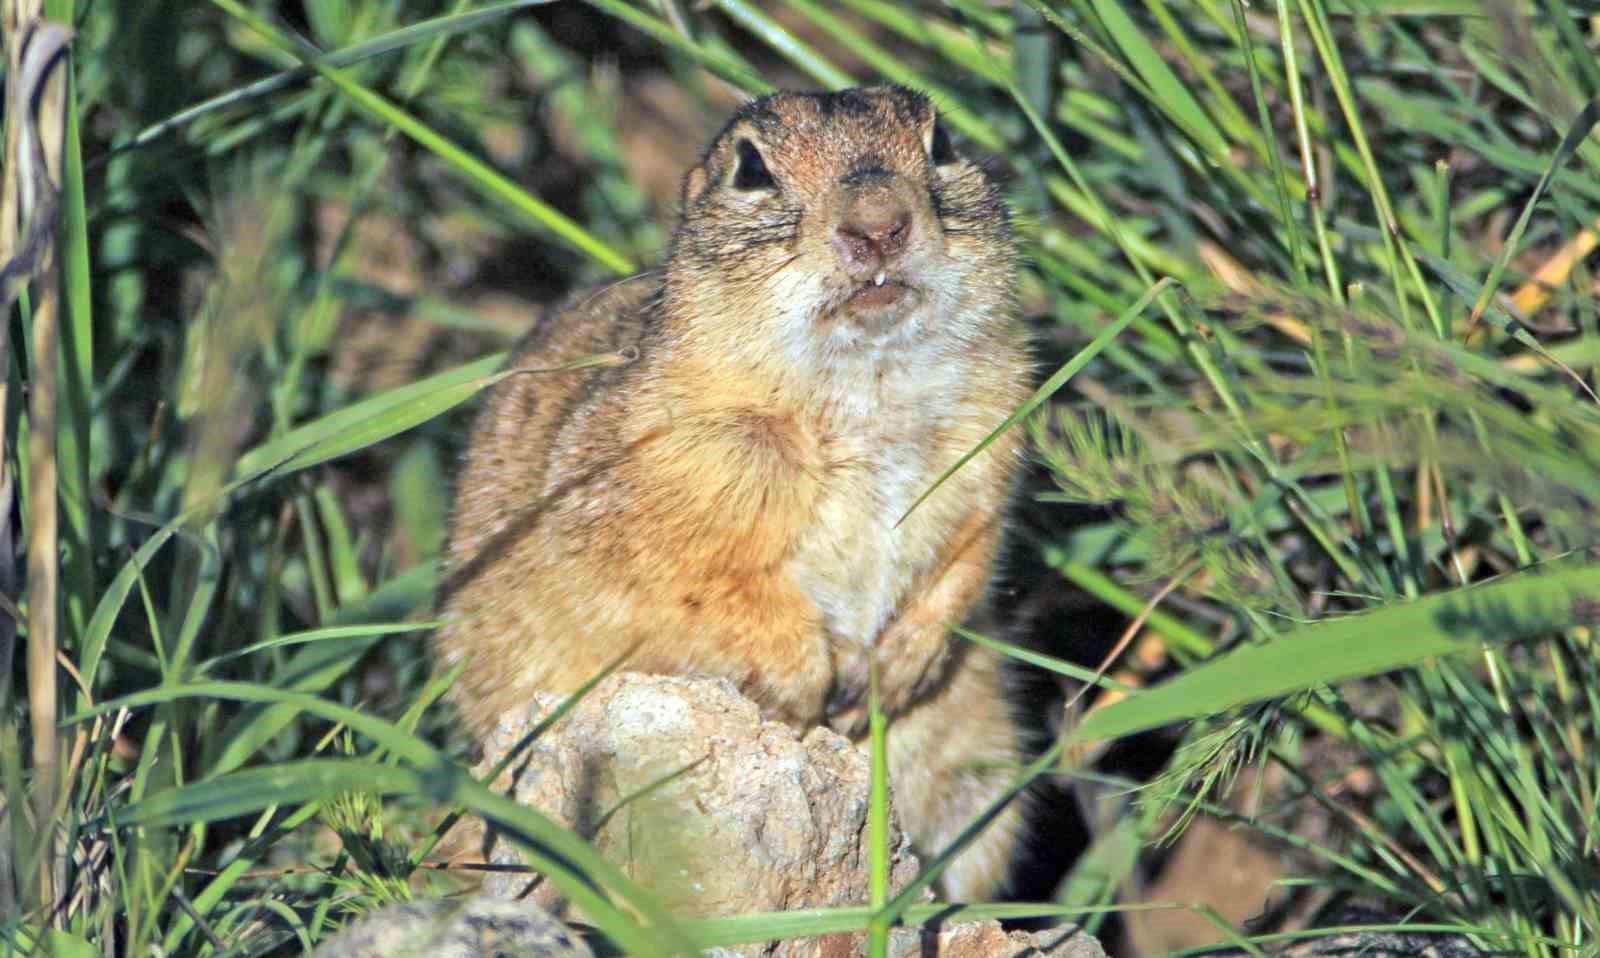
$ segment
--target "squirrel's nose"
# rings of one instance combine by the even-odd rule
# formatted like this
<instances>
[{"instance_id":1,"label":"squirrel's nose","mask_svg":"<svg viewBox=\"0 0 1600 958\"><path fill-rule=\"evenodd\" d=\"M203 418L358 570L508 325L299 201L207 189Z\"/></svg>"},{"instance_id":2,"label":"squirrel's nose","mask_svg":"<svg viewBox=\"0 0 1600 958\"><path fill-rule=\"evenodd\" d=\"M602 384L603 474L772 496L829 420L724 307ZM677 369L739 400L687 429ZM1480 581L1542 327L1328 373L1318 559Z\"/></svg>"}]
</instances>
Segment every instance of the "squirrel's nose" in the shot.
<instances>
[{"instance_id":1,"label":"squirrel's nose","mask_svg":"<svg viewBox=\"0 0 1600 958\"><path fill-rule=\"evenodd\" d=\"M906 250L912 231L912 213L908 205L891 190L883 189L855 195L844 210L833 236L833 243L848 271L859 278L869 278L887 267Z\"/></svg>"}]
</instances>

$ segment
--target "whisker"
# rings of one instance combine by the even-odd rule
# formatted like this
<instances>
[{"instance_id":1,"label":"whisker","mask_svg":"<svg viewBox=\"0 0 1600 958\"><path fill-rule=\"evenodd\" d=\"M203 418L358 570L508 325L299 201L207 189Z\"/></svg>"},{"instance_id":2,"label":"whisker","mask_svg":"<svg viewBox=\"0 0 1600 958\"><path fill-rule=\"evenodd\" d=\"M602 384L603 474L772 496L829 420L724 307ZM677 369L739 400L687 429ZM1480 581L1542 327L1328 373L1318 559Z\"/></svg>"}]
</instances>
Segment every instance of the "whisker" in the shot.
<instances>
[{"instance_id":1,"label":"whisker","mask_svg":"<svg viewBox=\"0 0 1600 958\"><path fill-rule=\"evenodd\" d=\"M665 267L657 267L634 274L630 276L621 278L593 289L581 302L574 305L573 309L582 309L586 308L603 295L619 287L639 280L653 277L659 275L664 275Z\"/></svg>"},{"instance_id":2,"label":"whisker","mask_svg":"<svg viewBox=\"0 0 1600 958\"><path fill-rule=\"evenodd\" d=\"M796 253L779 263L772 269L759 278L763 281L768 281L798 260L800 257L800 253Z\"/></svg>"}]
</instances>

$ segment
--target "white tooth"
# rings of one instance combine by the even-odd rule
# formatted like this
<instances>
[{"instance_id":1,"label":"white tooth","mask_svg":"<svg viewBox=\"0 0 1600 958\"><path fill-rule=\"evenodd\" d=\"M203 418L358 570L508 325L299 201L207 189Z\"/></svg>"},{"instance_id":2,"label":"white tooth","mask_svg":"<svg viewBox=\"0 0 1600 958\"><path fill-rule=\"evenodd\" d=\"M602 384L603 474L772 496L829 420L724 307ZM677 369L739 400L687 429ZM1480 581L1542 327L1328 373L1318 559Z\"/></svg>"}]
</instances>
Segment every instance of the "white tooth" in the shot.
<instances>
[{"instance_id":1,"label":"white tooth","mask_svg":"<svg viewBox=\"0 0 1600 958\"><path fill-rule=\"evenodd\" d=\"M877 286L881 286L885 281L885 274L883 271L879 271L875 276L874 283Z\"/></svg>"}]
</instances>

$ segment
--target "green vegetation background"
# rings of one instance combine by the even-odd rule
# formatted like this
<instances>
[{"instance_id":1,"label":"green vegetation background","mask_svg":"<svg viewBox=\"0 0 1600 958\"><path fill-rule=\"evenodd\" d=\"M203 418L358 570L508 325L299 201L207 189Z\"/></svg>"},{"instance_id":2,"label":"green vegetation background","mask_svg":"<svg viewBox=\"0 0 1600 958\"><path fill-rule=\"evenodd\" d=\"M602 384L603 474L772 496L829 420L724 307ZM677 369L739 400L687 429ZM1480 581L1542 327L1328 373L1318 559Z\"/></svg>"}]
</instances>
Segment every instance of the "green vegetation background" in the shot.
<instances>
[{"instance_id":1,"label":"green vegetation background","mask_svg":"<svg viewBox=\"0 0 1600 958\"><path fill-rule=\"evenodd\" d=\"M1192 719L1161 775L1105 820L1050 902L970 913L1064 915L1096 928L1129 894L1143 853L1184 813L1221 816L1295 850L1313 886L1382 902L1397 921L1467 933L1483 948L1533 955L1594 954L1600 919L1595 865L1598 569L1591 561L1600 489L1599 329L1589 257L1600 225L1600 20L1559 0L1079 0L921 5L882 1L430 4L381 0L52 3L44 13L76 31L52 90L21 96L19 3L7 4L6 285L4 543L0 771L5 787L0 893L5 948L72 954L291 954L329 935L348 912L412 893L407 880L432 843L417 810L454 804L534 843L551 876L619 947L636 952L870 927L919 918L907 895L832 914L679 922L570 836L460 774L421 643L463 419L519 324L566 290L656 263L670 222L674 179L730 103L773 86L835 87L887 79L929 90L963 144L1007 179L1029 263L1022 295L1049 375L1014 427L1030 429L1049 491L1032 488L1021 518L1035 593L1073 588L1123 612L1162 667L1117 676L1029 652L1064 681L1115 688L1079 701L1057 742L1020 776L1097 781L1095 743ZM1225 787L1246 766L1277 774L1271 809L1242 812ZM1340 827L1319 838L1288 828L1286 808L1311 806ZM1243 944L1248 932L1201 908L1221 939Z\"/></svg>"}]
</instances>

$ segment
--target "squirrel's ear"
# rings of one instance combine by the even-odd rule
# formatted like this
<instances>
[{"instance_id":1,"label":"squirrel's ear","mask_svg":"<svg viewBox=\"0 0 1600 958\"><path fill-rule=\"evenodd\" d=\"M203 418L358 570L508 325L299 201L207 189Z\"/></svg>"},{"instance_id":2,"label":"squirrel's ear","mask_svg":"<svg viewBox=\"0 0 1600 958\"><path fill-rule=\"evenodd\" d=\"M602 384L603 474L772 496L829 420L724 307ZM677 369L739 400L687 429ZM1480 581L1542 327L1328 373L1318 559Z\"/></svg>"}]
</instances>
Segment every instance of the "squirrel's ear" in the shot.
<instances>
[{"instance_id":1,"label":"squirrel's ear","mask_svg":"<svg viewBox=\"0 0 1600 958\"><path fill-rule=\"evenodd\" d=\"M925 134L925 145L930 161L936 166L943 166L954 162L957 158L947 131L941 120L936 115Z\"/></svg>"},{"instance_id":2,"label":"squirrel's ear","mask_svg":"<svg viewBox=\"0 0 1600 958\"><path fill-rule=\"evenodd\" d=\"M709 183L709 175L703 166L696 166L689 171L685 178L683 188L682 205L686 210L703 194Z\"/></svg>"}]
</instances>

